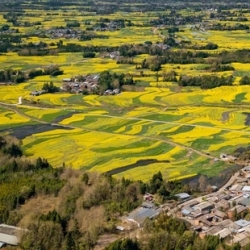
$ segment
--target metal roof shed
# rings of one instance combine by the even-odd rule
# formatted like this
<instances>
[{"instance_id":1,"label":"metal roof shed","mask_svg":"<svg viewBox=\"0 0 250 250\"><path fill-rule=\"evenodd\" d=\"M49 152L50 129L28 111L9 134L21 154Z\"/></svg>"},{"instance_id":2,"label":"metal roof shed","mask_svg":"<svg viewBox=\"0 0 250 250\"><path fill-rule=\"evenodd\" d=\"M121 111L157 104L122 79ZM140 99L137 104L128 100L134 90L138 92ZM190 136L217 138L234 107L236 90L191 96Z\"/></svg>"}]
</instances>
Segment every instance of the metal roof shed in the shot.
<instances>
[{"instance_id":1,"label":"metal roof shed","mask_svg":"<svg viewBox=\"0 0 250 250\"><path fill-rule=\"evenodd\" d=\"M156 216L160 213L161 210L160 209L154 210L156 209L152 209L144 208L140 207L140 208L135 210L131 212L127 218L127 220L135 223L140 227L147 218L152 218Z\"/></svg>"},{"instance_id":2,"label":"metal roof shed","mask_svg":"<svg viewBox=\"0 0 250 250\"><path fill-rule=\"evenodd\" d=\"M182 209L181 213L185 216L187 216L191 214L191 211L187 209Z\"/></svg>"},{"instance_id":3,"label":"metal roof shed","mask_svg":"<svg viewBox=\"0 0 250 250\"><path fill-rule=\"evenodd\" d=\"M176 196L180 199L182 200L185 199L190 198L190 195L187 193L181 193L174 195Z\"/></svg>"}]
</instances>

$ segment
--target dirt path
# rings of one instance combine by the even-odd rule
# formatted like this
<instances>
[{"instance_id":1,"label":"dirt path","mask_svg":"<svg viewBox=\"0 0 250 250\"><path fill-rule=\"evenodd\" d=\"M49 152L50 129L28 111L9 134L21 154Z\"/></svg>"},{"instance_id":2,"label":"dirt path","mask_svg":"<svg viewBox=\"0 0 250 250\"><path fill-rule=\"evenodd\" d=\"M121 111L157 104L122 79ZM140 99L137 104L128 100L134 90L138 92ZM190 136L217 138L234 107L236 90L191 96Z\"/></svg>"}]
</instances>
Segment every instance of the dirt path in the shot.
<instances>
[{"instance_id":1,"label":"dirt path","mask_svg":"<svg viewBox=\"0 0 250 250\"><path fill-rule=\"evenodd\" d=\"M161 34L158 30L158 28L154 27L153 30L153 34L156 35L157 35L164 40L165 38L165 36Z\"/></svg>"}]
</instances>

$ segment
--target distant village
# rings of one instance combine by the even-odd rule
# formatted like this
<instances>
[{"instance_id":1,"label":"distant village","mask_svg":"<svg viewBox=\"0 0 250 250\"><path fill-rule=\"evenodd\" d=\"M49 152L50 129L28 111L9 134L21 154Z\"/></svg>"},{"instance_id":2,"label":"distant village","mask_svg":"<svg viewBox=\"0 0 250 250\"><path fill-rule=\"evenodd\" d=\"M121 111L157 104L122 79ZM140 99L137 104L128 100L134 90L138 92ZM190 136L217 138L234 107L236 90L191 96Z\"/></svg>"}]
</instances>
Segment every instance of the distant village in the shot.
<instances>
[{"instance_id":1,"label":"distant village","mask_svg":"<svg viewBox=\"0 0 250 250\"><path fill-rule=\"evenodd\" d=\"M80 39L82 32L81 30L76 30L71 28L67 28L61 27L63 28L52 28L46 31L46 35L54 39L58 38L75 39Z\"/></svg>"},{"instance_id":2,"label":"distant village","mask_svg":"<svg viewBox=\"0 0 250 250\"><path fill-rule=\"evenodd\" d=\"M99 74L90 74L88 75L81 75L70 78L64 78L63 81L61 88L60 87L61 91L63 91L68 92L74 94L88 94L95 93L98 87ZM106 89L103 94L106 95L115 95L120 93L120 89Z\"/></svg>"}]
</instances>

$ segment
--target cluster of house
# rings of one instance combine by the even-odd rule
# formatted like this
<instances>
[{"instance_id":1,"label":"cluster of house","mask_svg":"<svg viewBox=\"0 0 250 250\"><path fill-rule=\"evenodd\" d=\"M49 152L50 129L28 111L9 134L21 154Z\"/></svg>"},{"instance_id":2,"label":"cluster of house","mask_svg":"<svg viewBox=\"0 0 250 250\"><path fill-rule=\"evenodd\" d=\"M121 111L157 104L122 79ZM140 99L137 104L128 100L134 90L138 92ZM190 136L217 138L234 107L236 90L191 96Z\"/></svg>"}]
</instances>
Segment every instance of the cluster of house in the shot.
<instances>
[{"instance_id":1,"label":"cluster of house","mask_svg":"<svg viewBox=\"0 0 250 250\"><path fill-rule=\"evenodd\" d=\"M125 219L129 222L135 223L138 227L142 227L146 219L151 219L155 217L160 214L163 210L165 210L164 206L155 206L154 202L154 198L152 194L148 193L146 193L143 197L144 202L142 203L140 207L132 211ZM175 195L178 197L183 197L183 199L187 199L190 198L190 195L182 193Z\"/></svg>"},{"instance_id":2,"label":"cluster of house","mask_svg":"<svg viewBox=\"0 0 250 250\"><path fill-rule=\"evenodd\" d=\"M214 235L226 240L230 243L238 243L243 247L249 243L250 243L250 221L243 218L250 212L250 166L244 167L237 177L233 185L232 185L222 192L218 193L213 193L203 201L199 201L199 199L192 200L189 202L185 202L185 204L178 213L177 216L187 220L192 224L192 229L199 233L201 237L205 237L207 235Z\"/></svg>"},{"instance_id":3,"label":"cluster of house","mask_svg":"<svg viewBox=\"0 0 250 250\"><path fill-rule=\"evenodd\" d=\"M105 25L96 27L96 28L93 29L96 31L115 31L120 29L124 27L124 23L122 22L116 21L112 20L114 21L110 21L109 23L105 23Z\"/></svg>"},{"instance_id":4,"label":"cluster of house","mask_svg":"<svg viewBox=\"0 0 250 250\"><path fill-rule=\"evenodd\" d=\"M153 47L157 47L163 50L166 50L172 48L168 45L163 43L157 43L152 45Z\"/></svg>"},{"instance_id":5,"label":"cluster of house","mask_svg":"<svg viewBox=\"0 0 250 250\"><path fill-rule=\"evenodd\" d=\"M119 51L115 51L110 53L109 52L109 57L114 60L117 59L119 59L120 55L120 52Z\"/></svg>"},{"instance_id":6,"label":"cluster of house","mask_svg":"<svg viewBox=\"0 0 250 250\"><path fill-rule=\"evenodd\" d=\"M153 199L153 195L149 194L144 194L144 201L141 206L133 211L126 217L126 221L135 223L138 227L142 227L146 219L152 219L163 211L167 210L171 214L187 221L191 224L191 229L199 233L201 238L210 235L218 236L229 244L238 243L243 247L250 243L250 220L248 220L250 212L250 166L247 166L240 171L232 185L228 186L225 190L212 193L206 196L194 199L188 193L180 193L175 195L178 197L178 204L174 203L168 203L164 204L159 207L155 206ZM214 191L217 189L214 185Z\"/></svg>"},{"instance_id":7,"label":"cluster of house","mask_svg":"<svg viewBox=\"0 0 250 250\"><path fill-rule=\"evenodd\" d=\"M116 95L120 93L120 89L116 88L118 89L110 89L104 90L106 91L102 94L107 95Z\"/></svg>"},{"instance_id":8,"label":"cluster of house","mask_svg":"<svg viewBox=\"0 0 250 250\"><path fill-rule=\"evenodd\" d=\"M98 74L91 74L89 75L83 75L75 76L71 78L64 78L63 81L62 86L59 88L63 91L69 92L72 93L83 93L84 91L89 92L91 92L97 88L99 76Z\"/></svg>"},{"instance_id":9,"label":"cluster of house","mask_svg":"<svg viewBox=\"0 0 250 250\"><path fill-rule=\"evenodd\" d=\"M63 28L56 28L48 29L45 34L54 39L54 38L58 38L75 39L79 39L81 37L82 31L80 30L75 30L71 28L65 28L61 27Z\"/></svg>"},{"instance_id":10,"label":"cluster of house","mask_svg":"<svg viewBox=\"0 0 250 250\"><path fill-rule=\"evenodd\" d=\"M47 93L45 90L36 90L31 92L30 91L30 95L35 96L37 96Z\"/></svg>"}]
</instances>

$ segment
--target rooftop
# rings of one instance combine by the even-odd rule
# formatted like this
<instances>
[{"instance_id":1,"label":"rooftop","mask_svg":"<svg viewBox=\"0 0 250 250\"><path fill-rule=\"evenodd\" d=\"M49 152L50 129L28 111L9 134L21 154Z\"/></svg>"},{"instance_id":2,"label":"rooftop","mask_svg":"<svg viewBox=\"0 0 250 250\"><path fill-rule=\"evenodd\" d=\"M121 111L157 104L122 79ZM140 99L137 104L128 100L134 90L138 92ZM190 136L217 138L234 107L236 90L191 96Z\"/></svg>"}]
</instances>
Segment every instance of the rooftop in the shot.
<instances>
[{"instance_id":1,"label":"rooftop","mask_svg":"<svg viewBox=\"0 0 250 250\"><path fill-rule=\"evenodd\" d=\"M219 236L219 238L223 239L230 235L231 233L231 231L227 228L225 228L220 231L214 234L215 236Z\"/></svg>"},{"instance_id":2,"label":"rooftop","mask_svg":"<svg viewBox=\"0 0 250 250\"><path fill-rule=\"evenodd\" d=\"M18 235L22 229L17 227L11 226L4 224L0 224L0 242L5 243L9 245L18 245L19 242Z\"/></svg>"},{"instance_id":3,"label":"rooftop","mask_svg":"<svg viewBox=\"0 0 250 250\"><path fill-rule=\"evenodd\" d=\"M190 197L191 196L187 193L181 193L174 195L176 196L180 199L186 199Z\"/></svg>"},{"instance_id":4,"label":"rooftop","mask_svg":"<svg viewBox=\"0 0 250 250\"><path fill-rule=\"evenodd\" d=\"M245 227L249 225L250 225L250 221L246 221L246 220L241 219L237 221L236 220L235 224L241 227Z\"/></svg>"},{"instance_id":5,"label":"rooftop","mask_svg":"<svg viewBox=\"0 0 250 250\"><path fill-rule=\"evenodd\" d=\"M235 205L237 206L233 207L227 211L231 212L235 211L236 208L237 213L240 213L244 211L245 209L246 211L246 207L245 207L241 205Z\"/></svg>"},{"instance_id":6,"label":"rooftop","mask_svg":"<svg viewBox=\"0 0 250 250\"><path fill-rule=\"evenodd\" d=\"M239 204L245 206L249 206L250 204L250 197L246 198L245 198L240 201L239 200Z\"/></svg>"},{"instance_id":7,"label":"rooftop","mask_svg":"<svg viewBox=\"0 0 250 250\"><path fill-rule=\"evenodd\" d=\"M247 166L242 169L245 171L250 171L250 166Z\"/></svg>"},{"instance_id":8,"label":"rooftop","mask_svg":"<svg viewBox=\"0 0 250 250\"><path fill-rule=\"evenodd\" d=\"M209 202L203 202L194 206L194 210L199 210L197 209L201 210L213 207L213 205Z\"/></svg>"},{"instance_id":9,"label":"rooftop","mask_svg":"<svg viewBox=\"0 0 250 250\"><path fill-rule=\"evenodd\" d=\"M226 216L227 215L223 212L219 210L215 210L214 212L215 216L222 218L225 218Z\"/></svg>"},{"instance_id":10,"label":"rooftop","mask_svg":"<svg viewBox=\"0 0 250 250\"><path fill-rule=\"evenodd\" d=\"M242 191L250 191L250 186L244 186L242 189Z\"/></svg>"},{"instance_id":11,"label":"rooftop","mask_svg":"<svg viewBox=\"0 0 250 250\"><path fill-rule=\"evenodd\" d=\"M146 218L152 218L159 214L160 212L159 208L158 210L146 208L141 207L131 212L127 218L129 221L133 221L139 224L140 225L144 222Z\"/></svg>"}]
</instances>

